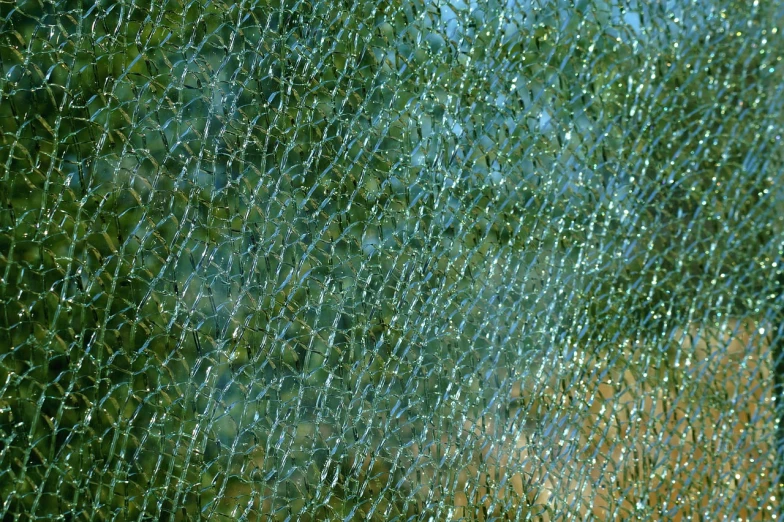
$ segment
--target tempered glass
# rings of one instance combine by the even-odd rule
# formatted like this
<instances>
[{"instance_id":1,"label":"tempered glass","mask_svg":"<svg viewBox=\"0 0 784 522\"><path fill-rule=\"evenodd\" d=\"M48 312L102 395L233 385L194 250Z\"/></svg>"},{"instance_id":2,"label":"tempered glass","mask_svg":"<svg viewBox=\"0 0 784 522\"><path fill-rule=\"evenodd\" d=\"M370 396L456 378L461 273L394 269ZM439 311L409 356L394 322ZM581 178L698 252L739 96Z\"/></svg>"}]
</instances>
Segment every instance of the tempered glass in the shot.
<instances>
[{"instance_id":1,"label":"tempered glass","mask_svg":"<svg viewBox=\"0 0 784 522\"><path fill-rule=\"evenodd\" d=\"M137 1L20 0L0 2L0 518L4 520L773 520L780 517L777 441L784 248L782 2L593 0Z\"/></svg>"}]
</instances>

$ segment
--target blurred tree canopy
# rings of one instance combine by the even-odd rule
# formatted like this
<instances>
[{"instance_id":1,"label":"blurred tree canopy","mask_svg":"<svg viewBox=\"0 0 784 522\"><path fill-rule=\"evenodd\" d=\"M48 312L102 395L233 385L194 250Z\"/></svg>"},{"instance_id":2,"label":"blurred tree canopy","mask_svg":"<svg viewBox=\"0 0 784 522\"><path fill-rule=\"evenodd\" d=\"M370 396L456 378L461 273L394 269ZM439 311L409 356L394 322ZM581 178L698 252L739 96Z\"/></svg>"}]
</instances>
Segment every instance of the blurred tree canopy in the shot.
<instances>
[{"instance_id":1,"label":"blurred tree canopy","mask_svg":"<svg viewBox=\"0 0 784 522\"><path fill-rule=\"evenodd\" d=\"M269 515L274 519L402 518L447 509L409 489L417 461L407 450L413 439L451 430L521 374L527 355L568 339L597 338L640 325L653 331L704 309L765 311L777 297L782 260L781 7L778 2L645 3L612 1L321 1L97 2L33 0L0 3L0 512L3 518L26 514L31 518L178 519Z\"/></svg>"}]
</instances>

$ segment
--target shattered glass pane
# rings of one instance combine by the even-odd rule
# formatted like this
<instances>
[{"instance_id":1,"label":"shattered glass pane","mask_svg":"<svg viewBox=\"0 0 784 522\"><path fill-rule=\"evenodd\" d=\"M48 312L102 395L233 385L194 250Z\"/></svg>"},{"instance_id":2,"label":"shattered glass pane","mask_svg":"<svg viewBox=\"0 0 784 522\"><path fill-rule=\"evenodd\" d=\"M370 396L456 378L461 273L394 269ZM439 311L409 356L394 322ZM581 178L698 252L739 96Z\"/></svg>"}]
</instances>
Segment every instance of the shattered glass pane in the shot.
<instances>
[{"instance_id":1,"label":"shattered glass pane","mask_svg":"<svg viewBox=\"0 0 784 522\"><path fill-rule=\"evenodd\" d=\"M780 519L780 348L784 334L784 202L782 1L446 0L136 2L22 0L0 2L0 518L4 520L773 520Z\"/></svg>"}]
</instances>

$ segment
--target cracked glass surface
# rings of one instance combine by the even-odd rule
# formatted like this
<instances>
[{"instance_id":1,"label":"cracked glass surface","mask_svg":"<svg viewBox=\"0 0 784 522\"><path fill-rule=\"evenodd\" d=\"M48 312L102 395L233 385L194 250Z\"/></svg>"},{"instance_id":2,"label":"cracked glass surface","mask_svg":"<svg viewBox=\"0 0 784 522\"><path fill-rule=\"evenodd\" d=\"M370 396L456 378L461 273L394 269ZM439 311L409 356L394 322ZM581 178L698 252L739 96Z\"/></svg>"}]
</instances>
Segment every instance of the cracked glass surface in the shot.
<instances>
[{"instance_id":1,"label":"cracked glass surface","mask_svg":"<svg viewBox=\"0 0 784 522\"><path fill-rule=\"evenodd\" d=\"M0 519L9 520L777 520L780 516L779 437L784 245L782 25L784 6L780 1L497 0L116 2L0 1Z\"/></svg>"}]
</instances>

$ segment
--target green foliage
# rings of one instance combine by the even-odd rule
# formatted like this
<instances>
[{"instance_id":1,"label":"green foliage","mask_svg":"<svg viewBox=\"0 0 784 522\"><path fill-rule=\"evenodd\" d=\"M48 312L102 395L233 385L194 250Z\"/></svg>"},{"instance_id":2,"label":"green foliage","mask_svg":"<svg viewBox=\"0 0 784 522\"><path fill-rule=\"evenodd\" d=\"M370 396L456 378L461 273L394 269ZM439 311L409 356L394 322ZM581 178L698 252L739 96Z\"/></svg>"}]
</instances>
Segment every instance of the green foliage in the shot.
<instances>
[{"instance_id":1,"label":"green foliage","mask_svg":"<svg viewBox=\"0 0 784 522\"><path fill-rule=\"evenodd\" d=\"M494 403L498 391L520 377L531 354L565 339L640 322L650 327L703 308L761 310L774 289L761 275L781 268L780 38L778 5L691 13L686 21L646 7L636 33L614 2L534 2L524 6L495 2L171 2L20 2L0 7L0 410L0 514L29 514L31 518L176 519L265 516L306 520L443 516L447 508L410 481L419 462L410 449L416 436L437 438ZM473 457L469 451L452 462L457 470Z\"/></svg>"}]
</instances>

